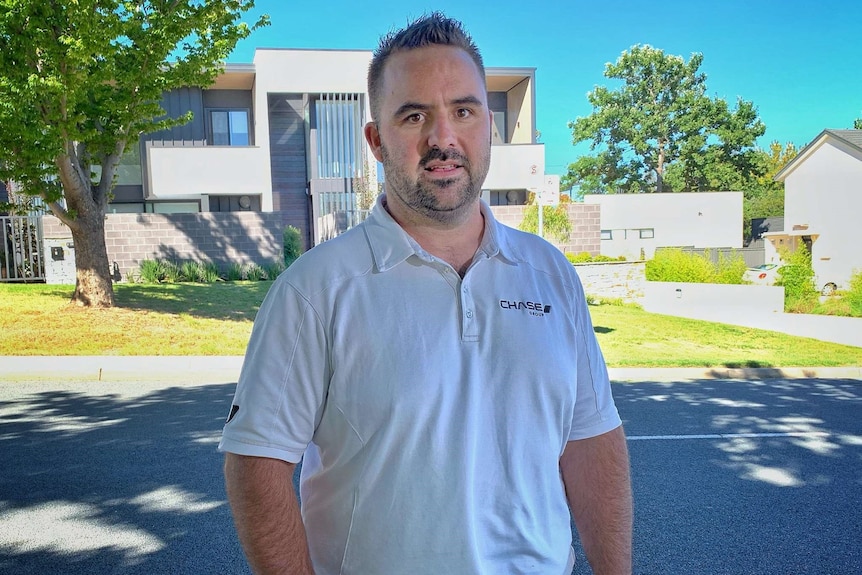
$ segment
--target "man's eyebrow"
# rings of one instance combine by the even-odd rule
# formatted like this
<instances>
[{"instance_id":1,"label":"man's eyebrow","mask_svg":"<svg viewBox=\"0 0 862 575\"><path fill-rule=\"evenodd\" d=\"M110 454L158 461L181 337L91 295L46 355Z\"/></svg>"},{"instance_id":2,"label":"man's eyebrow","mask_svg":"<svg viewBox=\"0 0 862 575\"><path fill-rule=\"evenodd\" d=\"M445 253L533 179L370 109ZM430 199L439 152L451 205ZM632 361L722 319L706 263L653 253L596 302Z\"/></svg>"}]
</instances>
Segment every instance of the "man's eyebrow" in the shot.
<instances>
[{"instance_id":1,"label":"man's eyebrow","mask_svg":"<svg viewBox=\"0 0 862 575\"><path fill-rule=\"evenodd\" d=\"M407 102L403 104L395 111L394 116L400 116L406 113L416 111L425 111L429 109L429 105L425 105L415 102Z\"/></svg>"},{"instance_id":2,"label":"man's eyebrow","mask_svg":"<svg viewBox=\"0 0 862 575\"><path fill-rule=\"evenodd\" d=\"M456 99L451 102L454 105L467 105L482 106L483 102L475 96L468 96Z\"/></svg>"}]
</instances>

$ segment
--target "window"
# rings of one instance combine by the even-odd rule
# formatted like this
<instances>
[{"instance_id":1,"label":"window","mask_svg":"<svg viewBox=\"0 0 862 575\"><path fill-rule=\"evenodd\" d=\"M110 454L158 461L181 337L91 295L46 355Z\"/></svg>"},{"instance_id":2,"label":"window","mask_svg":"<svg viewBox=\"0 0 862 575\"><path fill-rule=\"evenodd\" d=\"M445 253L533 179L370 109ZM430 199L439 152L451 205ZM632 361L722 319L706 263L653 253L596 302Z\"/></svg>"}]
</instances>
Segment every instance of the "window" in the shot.
<instances>
[{"instance_id":1,"label":"window","mask_svg":"<svg viewBox=\"0 0 862 575\"><path fill-rule=\"evenodd\" d=\"M654 229L650 228L651 229L640 229L639 232L639 238L642 239L653 239L654 237Z\"/></svg>"},{"instance_id":2,"label":"window","mask_svg":"<svg viewBox=\"0 0 862 575\"><path fill-rule=\"evenodd\" d=\"M613 239L612 230L601 230L600 235L600 239L603 240L611 240Z\"/></svg>"},{"instance_id":3,"label":"window","mask_svg":"<svg viewBox=\"0 0 862 575\"><path fill-rule=\"evenodd\" d=\"M250 146L248 114L247 110L237 110L213 109L208 112L209 134L210 144L220 146Z\"/></svg>"},{"instance_id":4,"label":"window","mask_svg":"<svg viewBox=\"0 0 862 575\"><path fill-rule=\"evenodd\" d=\"M361 94L320 94L314 101L314 118L311 126L316 132L317 178L350 178L361 177L364 172L361 155L364 144L363 137L363 110Z\"/></svg>"}]
</instances>

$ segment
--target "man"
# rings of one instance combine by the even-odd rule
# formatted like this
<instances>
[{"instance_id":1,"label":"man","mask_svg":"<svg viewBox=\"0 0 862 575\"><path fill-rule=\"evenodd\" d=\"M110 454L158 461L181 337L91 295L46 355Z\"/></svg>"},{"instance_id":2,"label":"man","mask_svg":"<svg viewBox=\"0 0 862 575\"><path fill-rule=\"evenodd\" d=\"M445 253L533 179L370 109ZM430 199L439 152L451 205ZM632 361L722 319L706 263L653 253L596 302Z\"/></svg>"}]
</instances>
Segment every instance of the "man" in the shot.
<instances>
[{"instance_id":1,"label":"man","mask_svg":"<svg viewBox=\"0 0 862 575\"><path fill-rule=\"evenodd\" d=\"M458 23L436 12L383 39L369 69L369 94L373 121L364 128L368 145L385 168L386 190L365 223L303 255L274 283L258 314L230 416L219 448L227 452L225 469L227 489L241 543L254 573L335 575L502 574L568 575L573 567L569 507L595 574L618 575L631 573L631 501L625 440L577 275L561 253L539 238L499 225L478 197L489 166L491 124L481 55ZM302 457L301 513L290 482L295 465Z\"/></svg>"}]
</instances>

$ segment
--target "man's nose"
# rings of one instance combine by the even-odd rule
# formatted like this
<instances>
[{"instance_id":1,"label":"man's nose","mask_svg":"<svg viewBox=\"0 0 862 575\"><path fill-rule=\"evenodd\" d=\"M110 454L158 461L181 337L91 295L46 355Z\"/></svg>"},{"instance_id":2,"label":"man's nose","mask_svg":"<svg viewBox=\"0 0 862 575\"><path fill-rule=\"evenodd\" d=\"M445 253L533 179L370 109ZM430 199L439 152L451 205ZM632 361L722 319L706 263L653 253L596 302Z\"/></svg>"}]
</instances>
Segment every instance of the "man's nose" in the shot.
<instances>
[{"instance_id":1,"label":"man's nose","mask_svg":"<svg viewBox=\"0 0 862 575\"><path fill-rule=\"evenodd\" d=\"M429 147L436 147L440 149L445 149L456 145L456 138L455 127L451 119L447 117L439 117L428 123L428 143Z\"/></svg>"}]
</instances>

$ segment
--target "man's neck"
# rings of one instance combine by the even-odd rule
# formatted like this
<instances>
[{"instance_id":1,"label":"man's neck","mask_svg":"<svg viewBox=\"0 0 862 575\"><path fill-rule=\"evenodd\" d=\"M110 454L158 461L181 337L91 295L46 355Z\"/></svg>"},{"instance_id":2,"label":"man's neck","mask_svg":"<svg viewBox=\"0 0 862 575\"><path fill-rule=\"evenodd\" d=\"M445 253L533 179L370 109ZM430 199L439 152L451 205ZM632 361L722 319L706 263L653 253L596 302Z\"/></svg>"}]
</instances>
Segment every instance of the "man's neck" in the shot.
<instances>
[{"instance_id":1,"label":"man's neck","mask_svg":"<svg viewBox=\"0 0 862 575\"><path fill-rule=\"evenodd\" d=\"M478 199L464 222L449 226L432 222L417 221L408 214L403 214L393 206L387 204L384 199L384 206L393 218L424 250L448 263L463 277L481 243L484 233L485 221Z\"/></svg>"}]
</instances>

